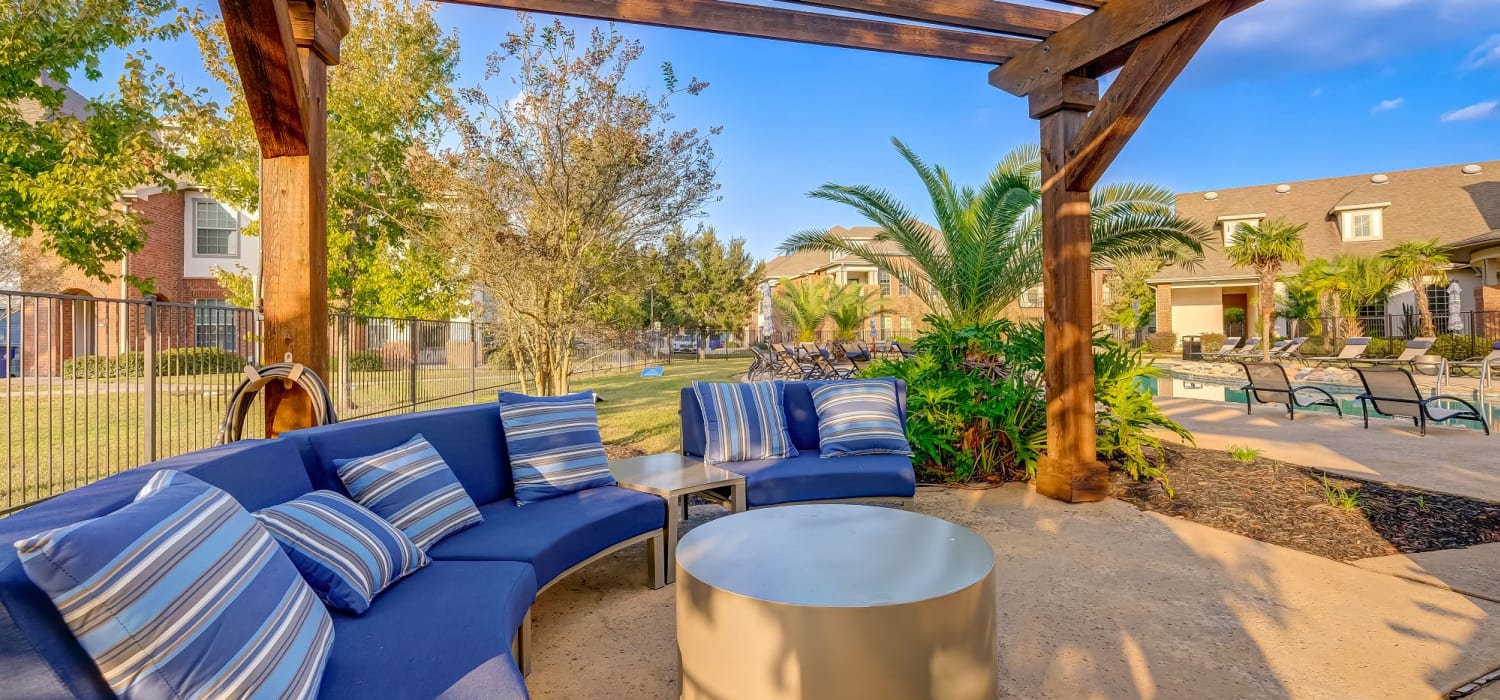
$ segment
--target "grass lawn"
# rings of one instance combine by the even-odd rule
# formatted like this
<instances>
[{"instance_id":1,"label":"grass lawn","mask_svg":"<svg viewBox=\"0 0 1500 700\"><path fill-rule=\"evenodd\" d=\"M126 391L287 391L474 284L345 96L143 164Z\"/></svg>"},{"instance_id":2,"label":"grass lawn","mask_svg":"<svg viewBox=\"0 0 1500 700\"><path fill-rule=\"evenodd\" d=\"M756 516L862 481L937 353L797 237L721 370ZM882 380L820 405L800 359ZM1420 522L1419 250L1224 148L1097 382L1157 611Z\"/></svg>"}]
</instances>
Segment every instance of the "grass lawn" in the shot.
<instances>
[{"instance_id":1,"label":"grass lawn","mask_svg":"<svg viewBox=\"0 0 1500 700\"><path fill-rule=\"evenodd\" d=\"M657 378L643 378L636 373L598 377L575 377L572 386L574 390L592 389L605 400L599 407L602 437L606 444L635 447L648 453L673 452L681 448L678 411L680 390L694 381L731 381L735 375L745 373L749 362L741 357L729 360L679 361L666 366L665 376Z\"/></svg>"}]
</instances>

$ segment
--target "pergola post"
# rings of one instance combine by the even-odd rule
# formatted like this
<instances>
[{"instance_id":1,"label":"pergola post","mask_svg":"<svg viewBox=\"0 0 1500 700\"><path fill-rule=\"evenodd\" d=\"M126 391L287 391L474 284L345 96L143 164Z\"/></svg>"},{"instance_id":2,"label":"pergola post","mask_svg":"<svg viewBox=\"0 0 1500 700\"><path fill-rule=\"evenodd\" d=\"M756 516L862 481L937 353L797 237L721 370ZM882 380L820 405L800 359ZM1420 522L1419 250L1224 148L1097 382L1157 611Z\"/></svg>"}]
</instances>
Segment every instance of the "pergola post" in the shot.
<instances>
[{"instance_id":1,"label":"pergola post","mask_svg":"<svg viewBox=\"0 0 1500 700\"><path fill-rule=\"evenodd\" d=\"M1098 501L1108 495L1108 467L1098 460L1096 452L1094 367L1092 347L1093 327L1090 207L1089 190L1073 188L1069 171L1074 165L1073 143L1099 98L1097 80L1070 76L1030 95L1031 115L1040 120L1043 236L1043 277L1045 300L1045 377L1048 396L1047 407L1048 452L1040 462L1036 484L1039 493L1068 502Z\"/></svg>"}]
</instances>

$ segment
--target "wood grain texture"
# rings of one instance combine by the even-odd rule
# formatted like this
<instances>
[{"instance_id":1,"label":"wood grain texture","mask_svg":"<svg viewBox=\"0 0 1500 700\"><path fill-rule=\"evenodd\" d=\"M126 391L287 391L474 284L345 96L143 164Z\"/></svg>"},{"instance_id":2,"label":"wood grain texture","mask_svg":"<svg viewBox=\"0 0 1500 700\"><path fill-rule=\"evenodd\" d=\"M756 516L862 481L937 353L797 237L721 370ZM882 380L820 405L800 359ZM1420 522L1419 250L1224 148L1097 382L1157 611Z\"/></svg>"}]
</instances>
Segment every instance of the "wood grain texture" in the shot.
<instances>
[{"instance_id":1,"label":"wood grain texture","mask_svg":"<svg viewBox=\"0 0 1500 700\"><path fill-rule=\"evenodd\" d=\"M1041 118L1041 140L1044 292L1047 304L1044 317L1048 447L1046 456L1040 461L1036 483L1038 493L1060 500L1077 503L1101 500L1108 495L1108 468L1097 459L1093 351L1092 346L1093 324L1090 213L1089 192L1069 189L1067 149L1088 118L1086 111L1060 110Z\"/></svg>"},{"instance_id":2,"label":"wood grain texture","mask_svg":"<svg viewBox=\"0 0 1500 700\"><path fill-rule=\"evenodd\" d=\"M220 0L220 7L233 60L238 71L263 157L299 156L307 153L307 124L308 110L305 79L301 74L291 22L288 0Z\"/></svg>"},{"instance_id":3,"label":"wood grain texture","mask_svg":"<svg viewBox=\"0 0 1500 700\"><path fill-rule=\"evenodd\" d=\"M975 33L715 0L448 0L455 3L719 33L999 65L1037 44L1032 40Z\"/></svg>"},{"instance_id":4,"label":"wood grain texture","mask_svg":"<svg viewBox=\"0 0 1500 700\"><path fill-rule=\"evenodd\" d=\"M1045 38L1083 17L1080 13L1040 8L993 0L788 0L796 3L956 27L1039 38Z\"/></svg>"},{"instance_id":5,"label":"wood grain texture","mask_svg":"<svg viewBox=\"0 0 1500 700\"><path fill-rule=\"evenodd\" d=\"M1139 128L1145 118L1212 33L1227 11L1230 0L1214 0L1210 4L1143 38L1070 147L1070 189L1087 191L1093 187Z\"/></svg>"},{"instance_id":6,"label":"wood grain texture","mask_svg":"<svg viewBox=\"0 0 1500 700\"><path fill-rule=\"evenodd\" d=\"M1117 52L1152 32L1199 8L1212 0L1113 0L1106 5L1043 41L1037 46L992 71L989 77L991 84L1018 96L1029 94L1039 83L1075 73L1097 76L1100 72L1090 70L1091 64Z\"/></svg>"}]
</instances>

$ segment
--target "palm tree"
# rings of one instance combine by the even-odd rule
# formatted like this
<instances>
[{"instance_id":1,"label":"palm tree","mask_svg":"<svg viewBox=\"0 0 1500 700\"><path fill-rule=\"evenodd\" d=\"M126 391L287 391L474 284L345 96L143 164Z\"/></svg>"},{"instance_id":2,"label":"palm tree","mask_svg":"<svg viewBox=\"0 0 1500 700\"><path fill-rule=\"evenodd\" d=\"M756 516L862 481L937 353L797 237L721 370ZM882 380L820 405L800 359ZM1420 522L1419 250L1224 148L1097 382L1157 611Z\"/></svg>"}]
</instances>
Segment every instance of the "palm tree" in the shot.
<instances>
[{"instance_id":1,"label":"palm tree","mask_svg":"<svg viewBox=\"0 0 1500 700\"><path fill-rule=\"evenodd\" d=\"M1439 285L1446 284L1447 278L1443 269L1450 264L1450 258L1436 238L1428 240L1404 241L1381 255L1388 262L1392 274L1407 281L1413 291L1420 320L1421 336L1435 336L1435 327L1426 293L1429 278Z\"/></svg>"},{"instance_id":2,"label":"palm tree","mask_svg":"<svg viewBox=\"0 0 1500 700\"><path fill-rule=\"evenodd\" d=\"M1340 255L1329 261L1320 259L1311 261L1303 269L1301 275L1309 287L1317 291L1326 301L1330 313L1342 320L1334 330L1335 340L1364 333L1358 318L1361 307L1387 299L1397 280L1391 275L1386 259L1376 256ZM1329 329L1325 328L1325 336Z\"/></svg>"},{"instance_id":3,"label":"palm tree","mask_svg":"<svg viewBox=\"0 0 1500 700\"><path fill-rule=\"evenodd\" d=\"M1347 281L1338 275L1337 268L1328 260L1319 258L1310 261L1303 266L1297 277L1302 287L1317 295L1320 307L1320 317L1329 320L1321 326L1324 349L1333 347L1334 342L1342 338L1342 323L1336 319L1342 319L1342 296L1348 286Z\"/></svg>"},{"instance_id":4,"label":"palm tree","mask_svg":"<svg viewBox=\"0 0 1500 700\"><path fill-rule=\"evenodd\" d=\"M1264 339L1262 343L1263 361L1269 361L1273 330L1272 321L1275 309L1275 283L1284 263L1300 264L1306 261L1301 234L1307 224L1293 225L1282 219L1272 219L1255 226L1243 222L1236 228L1233 243L1224 251L1233 266L1251 268L1257 273L1259 285L1258 300L1260 319L1260 332Z\"/></svg>"},{"instance_id":5,"label":"palm tree","mask_svg":"<svg viewBox=\"0 0 1500 700\"><path fill-rule=\"evenodd\" d=\"M842 340L852 340L867 320L885 309L877 289L851 283L836 291L834 296L830 301L830 317L836 326L836 338Z\"/></svg>"},{"instance_id":6,"label":"palm tree","mask_svg":"<svg viewBox=\"0 0 1500 700\"><path fill-rule=\"evenodd\" d=\"M827 277L790 281L779 286L783 290L772 298L773 307L796 331L798 341L814 341L818 331L831 312L830 302L838 291L832 279Z\"/></svg>"},{"instance_id":7,"label":"palm tree","mask_svg":"<svg viewBox=\"0 0 1500 700\"><path fill-rule=\"evenodd\" d=\"M901 282L938 315L960 324L986 322L999 317L1004 308L1042 280L1039 148L1034 145L1019 147L1005 156L980 188L956 186L945 169L928 164L895 138L894 146L921 179L930 200L935 227L923 223L889 192L872 186L827 184L809 193L812 197L849 205L881 230L869 241L851 241L820 229L795 234L779 247L782 253L813 251L840 253L866 261ZM1200 262L1208 230L1200 224L1177 217L1173 210L1175 196L1163 188L1145 184L1119 184L1098 188L1092 195L1093 260L1098 264L1132 256L1150 255L1170 264L1193 266Z\"/></svg>"}]
</instances>

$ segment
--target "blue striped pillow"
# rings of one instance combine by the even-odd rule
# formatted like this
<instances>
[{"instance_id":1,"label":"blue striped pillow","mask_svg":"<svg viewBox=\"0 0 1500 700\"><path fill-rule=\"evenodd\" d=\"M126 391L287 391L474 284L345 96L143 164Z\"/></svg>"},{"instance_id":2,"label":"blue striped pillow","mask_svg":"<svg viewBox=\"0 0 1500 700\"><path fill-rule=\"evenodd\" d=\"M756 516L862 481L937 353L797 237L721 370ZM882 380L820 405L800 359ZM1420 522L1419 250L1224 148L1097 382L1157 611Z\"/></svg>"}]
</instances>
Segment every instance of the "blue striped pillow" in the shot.
<instances>
[{"instance_id":1,"label":"blue striped pillow","mask_svg":"<svg viewBox=\"0 0 1500 700\"><path fill-rule=\"evenodd\" d=\"M253 515L272 533L304 578L330 607L359 615L366 611L375 597L392 584L429 563L429 558L408 536L362 506L335 492L323 490L313 492L288 502L258 511Z\"/></svg>"},{"instance_id":2,"label":"blue striped pillow","mask_svg":"<svg viewBox=\"0 0 1500 700\"><path fill-rule=\"evenodd\" d=\"M483 522L483 517L451 469L435 449L420 433L405 443L387 451L364 457L334 462L338 475L353 499L405 533L420 548L425 550L448 535Z\"/></svg>"},{"instance_id":3,"label":"blue striped pillow","mask_svg":"<svg viewBox=\"0 0 1500 700\"><path fill-rule=\"evenodd\" d=\"M71 631L95 662L106 682L120 698L314 698L333 643L333 624L328 613L265 528L226 493L183 473L164 470L155 474L134 501L111 514L44 532L15 544L27 576L51 598Z\"/></svg>"},{"instance_id":4,"label":"blue striped pillow","mask_svg":"<svg viewBox=\"0 0 1500 700\"><path fill-rule=\"evenodd\" d=\"M818 418L821 458L877 454L913 455L900 416L894 382L876 379L833 382L815 386L811 392Z\"/></svg>"},{"instance_id":5,"label":"blue striped pillow","mask_svg":"<svg viewBox=\"0 0 1500 700\"><path fill-rule=\"evenodd\" d=\"M793 457L798 455L787 428L782 401L784 385L781 381L744 383L720 383L694 382L693 387L704 417L707 440L704 458L710 464Z\"/></svg>"},{"instance_id":6,"label":"blue striped pillow","mask_svg":"<svg viewBox=\"0 0 1500 700\"><path fill-rule=\"evenodd\" d=\"M499 409L510 459L517 505L523 505L566 494L616 483L610 471L599 428L593 391L557 397L535 397L509 392L500 392Z\"/></svg>"}]
</instances>

